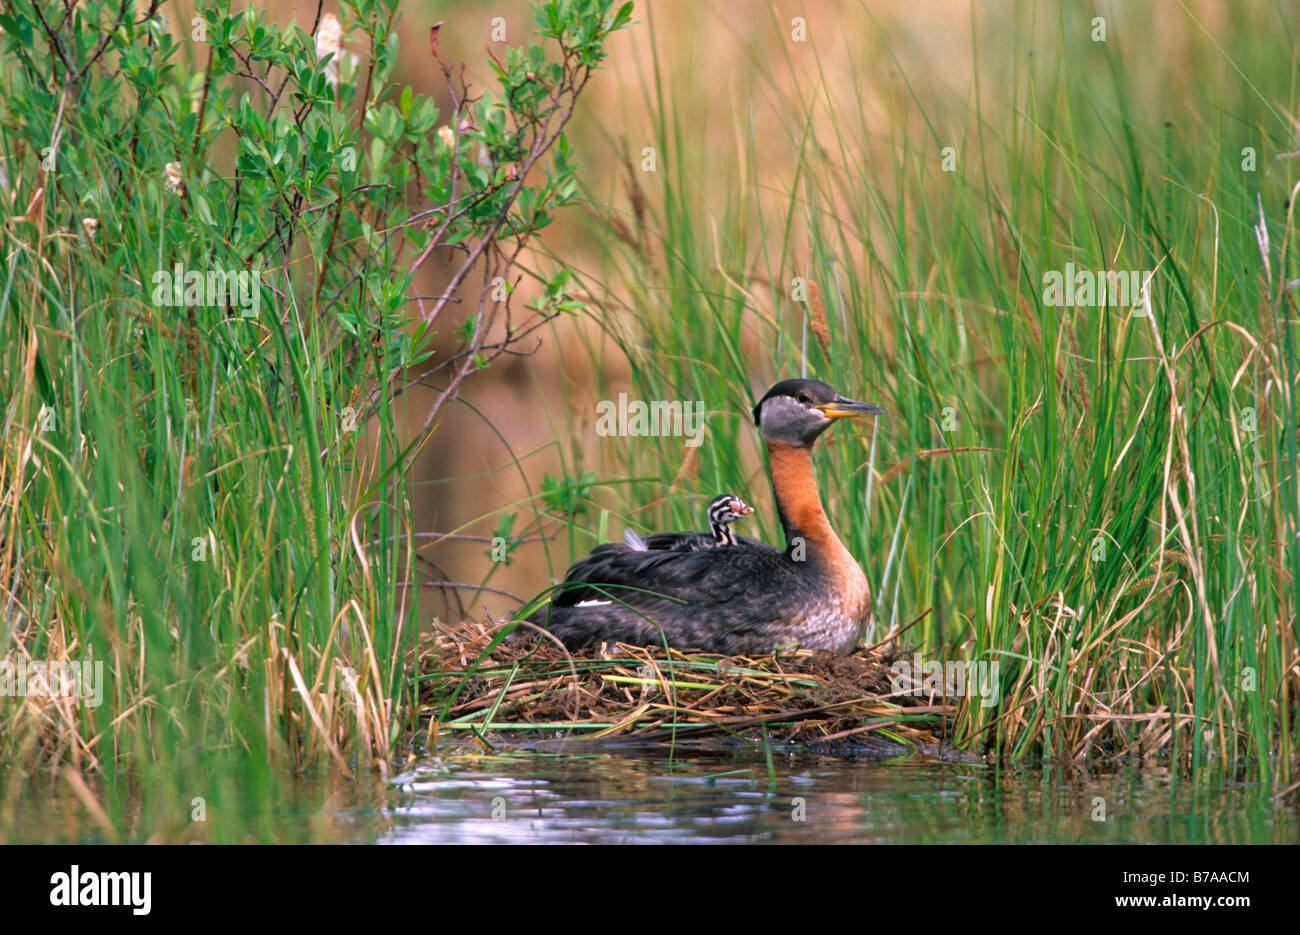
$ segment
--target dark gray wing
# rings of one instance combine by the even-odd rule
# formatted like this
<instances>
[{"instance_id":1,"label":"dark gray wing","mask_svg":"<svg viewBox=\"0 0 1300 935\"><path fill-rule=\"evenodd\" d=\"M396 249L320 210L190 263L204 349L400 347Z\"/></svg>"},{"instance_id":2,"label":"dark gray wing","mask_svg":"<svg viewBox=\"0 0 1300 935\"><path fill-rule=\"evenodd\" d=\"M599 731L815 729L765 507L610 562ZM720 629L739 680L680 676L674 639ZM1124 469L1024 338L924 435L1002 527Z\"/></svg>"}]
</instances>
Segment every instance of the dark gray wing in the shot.
<instances>
[{"instance_id":1,"label":"dark gray wing","mask_svg":"<svg viewBox=\"0 0 1300 935\"><path fill-rule=\"evenodd\" d=\"M652 645L667 641L670 645L730 653L751 651L771 643L771 623L789 618L801 604L807 584L807 569L801 569L784 553L756 540L742 539L734 546L687 551L659 550L634 551L627 548L602 546L569 569L564 582L553 593L550 605L541 608L529 618L574 648L602 640Z\"/></svg>"}]
</instances>

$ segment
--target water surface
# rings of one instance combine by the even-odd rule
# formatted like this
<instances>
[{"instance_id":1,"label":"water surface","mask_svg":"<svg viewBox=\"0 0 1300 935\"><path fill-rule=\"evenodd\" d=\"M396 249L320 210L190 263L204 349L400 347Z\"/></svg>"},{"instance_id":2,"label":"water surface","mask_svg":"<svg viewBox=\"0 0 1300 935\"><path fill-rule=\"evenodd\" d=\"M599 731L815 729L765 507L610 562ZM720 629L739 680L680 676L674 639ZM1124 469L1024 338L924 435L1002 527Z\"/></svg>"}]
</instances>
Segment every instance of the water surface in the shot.
<instances>
[{"instance_id":1,"label":"water surface","mask_svg":"<svg viewBox=\"0 0 1300 935\"><path fill-rule=\"evenodd\" d=\"M1260 785L1218 777L1181 775L1167 769L1141 768L1101 771L1046 766L1013 770L978 761L915 756L866 760L744 751L727 752L618 746L552 754L529 752L432 758L396 777L383 814L389 829L376 839L386 843L755 843L1294 843L1300 841L1300 824L1295 807L1276 804Z\"/></svg>"}]
</instances>

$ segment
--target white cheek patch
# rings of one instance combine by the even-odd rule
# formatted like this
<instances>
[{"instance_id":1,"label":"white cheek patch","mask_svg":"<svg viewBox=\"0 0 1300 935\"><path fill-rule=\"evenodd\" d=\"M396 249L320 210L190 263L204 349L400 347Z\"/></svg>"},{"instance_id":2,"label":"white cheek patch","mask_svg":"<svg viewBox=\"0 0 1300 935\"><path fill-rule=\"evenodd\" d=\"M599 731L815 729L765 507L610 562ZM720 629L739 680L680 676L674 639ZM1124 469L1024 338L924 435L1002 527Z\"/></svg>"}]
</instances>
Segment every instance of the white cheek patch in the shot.
<instances>
[{"instance_id":1,"label":"white cheek patch","mask_svg":"<svg viewBox=\"0 0 1300 935\"><path fill-rule=\"evenodd\" d=\"M760 425L764 438L794 445L806 445L808 439L828 427L834 421L817 409L807 407L790 397L781 396L770 399L764 403L760 415Z\"/></svg>"}]
</instances>

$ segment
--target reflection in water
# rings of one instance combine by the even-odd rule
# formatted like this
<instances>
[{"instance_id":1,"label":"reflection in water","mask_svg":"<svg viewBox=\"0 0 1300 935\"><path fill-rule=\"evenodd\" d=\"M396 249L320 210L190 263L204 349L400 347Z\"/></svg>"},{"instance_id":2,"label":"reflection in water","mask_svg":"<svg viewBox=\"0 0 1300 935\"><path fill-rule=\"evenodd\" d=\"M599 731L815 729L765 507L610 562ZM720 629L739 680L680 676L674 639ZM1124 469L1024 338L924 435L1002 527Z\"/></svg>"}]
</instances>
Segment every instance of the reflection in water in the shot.
<instances>
[{"instance_id":1,"label":"reflection in water","mask_svg":"<svg viewBox=\"0 0 1300 935\"><path fill-rule=\"evenodd\" d=\"M390 829L378 839L387 843L587 842L591 843L722 842L827 843L1276 843L1300 841L1300 818L1293 807L1272 804L1267 789L1219 777L1195 779L1159 769L1130 769L1107 773L1051 768L1010 770L983 763L916 757L865 761L773 754L771 764L761 753L647 750L619 746L561 755L529 753L435 758L395 778L386 813Z\"/></svg>"},{"instance_id":2,"label":"reflection in water","mask_svg":"<svg viewBox=\"0 0 1300 935\"><path fill-rule=\"evenodd\" d=\"M501 755L446 755L424 760L389 783L346 780L336 776L236 803L210 809L210 821L185 823L152 839L169 841L321 843L658 842L701 843L1300 843L1300 812L1294 804L1273 803L1266 788L1220 774L1199 776L1151 767L1107 771L1051 766L1009 769L979 761L915 756L843 758L750 750L590 744L566 744L559 753L533 749ZM0 818L0 842L103 842L105 837L72 797L56 797Z\"/></svg>"}]
</instances>

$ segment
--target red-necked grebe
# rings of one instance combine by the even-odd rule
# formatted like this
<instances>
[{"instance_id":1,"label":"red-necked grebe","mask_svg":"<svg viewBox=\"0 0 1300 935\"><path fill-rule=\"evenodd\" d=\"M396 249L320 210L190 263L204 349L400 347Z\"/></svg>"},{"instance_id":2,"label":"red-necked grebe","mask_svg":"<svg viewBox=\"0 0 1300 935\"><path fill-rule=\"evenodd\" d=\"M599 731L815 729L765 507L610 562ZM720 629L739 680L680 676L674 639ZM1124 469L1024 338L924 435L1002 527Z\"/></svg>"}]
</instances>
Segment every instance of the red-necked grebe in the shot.
<instances>
[{"instance_id":1,"label":"red-necked grebe","mask_svg":"<svg viewBox=\"0 0 1300 935\"><path fill-rule=\"evenodd\" d=\"M648 646L663 645L727 654L760 654L790 644L844 654L858 645L871 618L871 595L864 573L834 532L821 503L812 469L811 450L817 438L838 419L883 413L880 407L844 398L821 380L785 380L773 386L752 410L766 446L777 507L786 539L785 552L743 536L732 545L687 550L598 546L589 557L571 567L549 603L528 617L573 649L606 641Z\"/></svg>"},{"instance_id":2,"label":"red-necked grebe","mask_svg":"<svg viewBox=\"0 0 1300 935\"><path fill-rule=\"evenodd\" d=\"M597 547L593 551L593 556L606 551L620 551L626 549L643 551L650 550L691 551L702 549L737 545L737 539L730 525L745 516L753 513L753 509L738 497L728 493L719 495L711 501L706 512L711 532L659 533L644 537L629 529L625 531L623 544L609 543Z\"/></svg>"}]
</instances>

